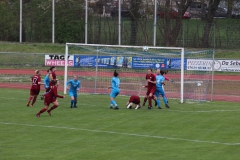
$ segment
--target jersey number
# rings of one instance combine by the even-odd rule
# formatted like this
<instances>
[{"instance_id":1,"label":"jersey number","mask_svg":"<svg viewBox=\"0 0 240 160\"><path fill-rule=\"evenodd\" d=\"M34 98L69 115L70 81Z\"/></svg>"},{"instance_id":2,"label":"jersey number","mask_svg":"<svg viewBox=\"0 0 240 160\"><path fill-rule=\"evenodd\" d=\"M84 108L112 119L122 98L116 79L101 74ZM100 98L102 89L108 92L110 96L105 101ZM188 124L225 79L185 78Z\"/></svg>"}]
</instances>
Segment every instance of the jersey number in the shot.
<instances>
[{"instance_id":1,"label":"jersey number","mask_svg":"<svg viewBox=\"0 0 240 160\"><path fill-rule=\"evenodd\" d=\"M37 85L38 78L33 78L32 84L35 85Z\"/></svg>"}]
</instances>

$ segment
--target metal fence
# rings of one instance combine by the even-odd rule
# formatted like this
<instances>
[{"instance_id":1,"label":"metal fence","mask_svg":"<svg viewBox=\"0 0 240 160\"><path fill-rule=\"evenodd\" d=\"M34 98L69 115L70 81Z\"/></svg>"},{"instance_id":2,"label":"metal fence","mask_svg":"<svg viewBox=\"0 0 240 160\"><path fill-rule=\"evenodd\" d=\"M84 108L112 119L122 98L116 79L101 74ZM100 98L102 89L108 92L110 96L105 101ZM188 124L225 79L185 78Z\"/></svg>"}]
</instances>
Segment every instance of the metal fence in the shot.
<instances>
[{"instance_id":1,"label":"metal fence","mask_svg":"<svg viewBox=\"0 0 240 160\"><path fill-rule=\"evenodd\" d=\"M134 20L129 17L122 17L121 24L118 21L118 17L111 17L111 8L107 9L108 13L104 14L97 9L89 13L87 25L85 23L85 11L84 7L78 4L84 4L84 1L79 0L71 1L56 1L55 10L55 22L52 21L52 5L51 1L43 0L34 0L23 3L22 19L21 23L22 31L19 35L19 1L15 1L10 3L0 3L0 25L0 41L18 42L21 35L22 37L22 42L37 42L52 43L52 35L55 36L53 41L57 43L64 43L68 42L75 43L84 43L87 35L87 43L92 44L119 44L118 29L120 24L121 28L120 32L122 45L147 45L152 46L154 42L154 25L153 6L149 6L148 11L147 11L137 19ZM234 18L215 18L212 24L208 24L205 19L182 19L184 20L158 18L156 25L156 46L170 46L179 47L202 48L223 48L240 49L240 19ZM85 34L86 29L85 26L87 26L87 34ZM55 29L54 34L52 29Z\"/></svg>"}]
</instances>

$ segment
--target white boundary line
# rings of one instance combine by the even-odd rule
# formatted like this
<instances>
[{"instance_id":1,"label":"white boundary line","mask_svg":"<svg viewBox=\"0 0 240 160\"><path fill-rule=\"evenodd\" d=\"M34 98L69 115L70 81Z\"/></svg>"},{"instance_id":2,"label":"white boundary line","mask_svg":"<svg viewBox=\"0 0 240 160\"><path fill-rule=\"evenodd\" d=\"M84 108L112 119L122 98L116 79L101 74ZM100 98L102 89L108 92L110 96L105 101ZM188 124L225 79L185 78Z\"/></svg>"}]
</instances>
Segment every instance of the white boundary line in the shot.
<instances>
[{"instance_id":1,"label":"white boundary line","mask_svg":"<svg viewBox=\"0 0 240 160\"><path fill-rule=\"evenodd\" d=\"M80 128L70 127L51 126L38 125L32 124L21 124L5 122L0 122L0 124L7 125L16 125L20 126L37 127L49 128L58 129L76 130L84 131L100 133L115 134L119 135L132 136L148 138L163 139L171 140L182 141L192 142L199 143L205 143L216 144L232 146L236 146L240 145L240 143L233 143L223 142L211 141L195 140L180 138L167 137L161 136L155 136L142 134L128 133L124 133L112 131L96 130Z\"/></svg>"}]
</instances>

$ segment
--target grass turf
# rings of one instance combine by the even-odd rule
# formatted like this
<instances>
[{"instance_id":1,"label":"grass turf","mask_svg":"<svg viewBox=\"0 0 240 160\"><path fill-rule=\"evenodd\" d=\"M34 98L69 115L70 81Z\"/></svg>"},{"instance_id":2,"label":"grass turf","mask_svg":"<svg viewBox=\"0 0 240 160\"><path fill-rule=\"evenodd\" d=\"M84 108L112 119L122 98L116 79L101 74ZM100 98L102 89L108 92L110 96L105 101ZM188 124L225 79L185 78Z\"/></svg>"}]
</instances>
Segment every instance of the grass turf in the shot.
<instances>
[{"instance_id":1,"label":"grass turf","mask_svg":"<svg viewBox=\"0 0 240 160\"><path fill-rule=\"evenodd\" d=\"M109 109L109 99L108 95L79 95L78 108L69 109L70 99L67 95L65 99L58 99L60 105L57 109L53 110L51 118L47 113L43 113L39 119L34 115L44 106L39 96L34 108L26 107L26 103L29 95L29 90L1 89L0 96L0 129L0 150L1 160L20 159L82 159L86 160L91 159L106 160L119 159L141 160L178 159L209 159L213 160L230 159L238 159L240 148L240 136L239 138L240 127L238 122L240 109L238 103L223 102L189 103L180 104L178 100L170 100L170 110L163 107L162 111L155 108L149 111L144 107L138 110L133 110L126 109L125 104L129 97L119 96L115 99L120 107L120 110L113 110Z\"/></svg>"}]
</instances>

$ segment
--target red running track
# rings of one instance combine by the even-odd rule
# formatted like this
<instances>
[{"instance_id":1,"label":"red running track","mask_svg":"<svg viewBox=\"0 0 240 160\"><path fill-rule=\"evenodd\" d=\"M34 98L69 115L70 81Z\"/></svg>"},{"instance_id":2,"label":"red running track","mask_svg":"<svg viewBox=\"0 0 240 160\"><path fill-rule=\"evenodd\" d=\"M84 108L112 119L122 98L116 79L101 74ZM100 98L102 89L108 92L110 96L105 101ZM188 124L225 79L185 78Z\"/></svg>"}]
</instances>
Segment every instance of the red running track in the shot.
<instances>
[{"instance_id":1,"label":"red running track","mask_svg":"<svg viewBox=\"0 0 240 160\"><path fill-rule=\"evenodd\" d=\"M5 75L34 75L34 70L25 70L7 69L0 69L0 74ZM224 101L240 102L240 98L239 96L223 95L213 95L213 100ZM26 84L16 83L11 83L11 85L10 85L6 83L0 83L0 88L7 88L26 89L30 89L30 85ZM239 76L237 75L215 75L214 78L214 80L218 80L223 81L228 80L235 81L239 81L240 79L240 74ZM77 71L77 74L83 76L94 76L95 74L95 72L91 71L92 72L86 71ZM145 76L145 73L131 73L131 76L134 77ZM100 74L103 76L110 77L114 74L111 72L105 72ZM172 74L168 74L169 77L174 78L179 78L180 76L181 75ZM63 76L64 75L64 71L60 70L58 70L56 71L57 75ZM129 73L120 73L120 77L125 77L129 76ZM44 76L46 72L42 71L42 73ZM64 88L60 88L61 92L63 89ZM86 91L89 89L85 88L85 92ZM191 76L191 78L194 78L194 76ZM208 94L208 100L210 96Z\"/></svg>"}]
</instances>

